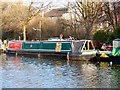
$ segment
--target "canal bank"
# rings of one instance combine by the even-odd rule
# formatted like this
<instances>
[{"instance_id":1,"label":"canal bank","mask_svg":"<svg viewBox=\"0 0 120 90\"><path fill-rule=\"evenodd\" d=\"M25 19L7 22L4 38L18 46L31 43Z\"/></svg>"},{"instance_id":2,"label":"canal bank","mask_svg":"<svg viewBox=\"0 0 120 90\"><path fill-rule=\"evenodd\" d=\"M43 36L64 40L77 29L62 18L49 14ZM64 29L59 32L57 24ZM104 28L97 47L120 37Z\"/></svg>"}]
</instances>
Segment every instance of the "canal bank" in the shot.
<instances>
[{"instance_id":1,"label":"canal bank","mask_svg":"<svg viewBox=\"0 0 120 90\"><path fill-rule=\"evenodd\" d=\"M2 88L120 88L120 65L118 64L113 64L105 62L93 63L86 61L68 61L63 59L47 58L32 58L20 56L7 56L4 54L2 54Z\"/></svg>"}]
</instances>

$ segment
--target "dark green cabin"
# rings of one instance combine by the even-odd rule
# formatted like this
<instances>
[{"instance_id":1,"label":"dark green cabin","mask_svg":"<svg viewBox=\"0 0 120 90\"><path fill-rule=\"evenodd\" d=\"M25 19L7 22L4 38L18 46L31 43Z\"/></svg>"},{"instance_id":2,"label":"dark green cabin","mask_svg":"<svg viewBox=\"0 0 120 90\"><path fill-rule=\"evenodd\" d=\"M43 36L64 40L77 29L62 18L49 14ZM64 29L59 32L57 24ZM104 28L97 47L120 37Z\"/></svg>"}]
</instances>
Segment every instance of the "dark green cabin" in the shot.
<instances>
[{"instance_id":1,"label":"dark green cabin","mask_svg":"<svg viewBox=\"0 0 120 90\"><path fill-rule=\"evenodd\" d=\"M59 52L63 53L72 52L71 47L71 42L67 42L53 41L47 41L41 42L43 41L39 42L22 42L22 49L23 51L27 51L31 52L29 51L36 52Z\"/></svg>"}]
</instances>

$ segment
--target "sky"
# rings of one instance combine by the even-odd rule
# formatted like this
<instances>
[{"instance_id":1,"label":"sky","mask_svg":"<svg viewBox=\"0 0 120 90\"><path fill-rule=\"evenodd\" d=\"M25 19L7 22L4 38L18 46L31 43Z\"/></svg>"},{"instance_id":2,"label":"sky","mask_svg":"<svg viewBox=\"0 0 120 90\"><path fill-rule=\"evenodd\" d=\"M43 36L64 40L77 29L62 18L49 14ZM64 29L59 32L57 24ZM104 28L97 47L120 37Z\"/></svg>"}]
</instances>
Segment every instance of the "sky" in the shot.
<instances>
[{"instance_id":1,"label":"sky","mask_svg":"<svg viewBox=\"0 0 120 90\"><path fill-rule=\"evenodd\" d=\"M76 0L22 0L23 2L23 3L27 4L32 1L35 2L44 1L44 3L52 2L58 7L62 7L66 6L67 2L67 1L71 1L71 2ZM21 0L19 0L0 0L2 2L17 2Z\"/></svg>"},{"instance_id":2,"label":"sky","mask_svg":"<svg viewBox=\"0 0 120 90\"><path fill-rule=\"evenodd\" d=\"M59 3L66 3L66 1L68 1L72 2L77 0L23 0L22 1L26 3L27 2L31 2L32 1L36 2L41 1L46 1L44 2L49 1L53 1ZM84 1L91 2L89 1L96 2L96 1L99 2L97 1L108 2L116 2L120 1L120 0L78 0L79 1ZM16 2L21 1L19 0L0 0L0 2Z\"/></svg>"},{"instance_id":3,"label":"sky","mask_svg":"<svg viewBox=\"0 0 120 90\"><path fill-rule=\"evenodd\" d=\"M44 3L48 2L47 3L49 2L53 2L57 7L63 7L67 5L67 1L73 2L77 0L75 0L0 0L0 2L15 2L22 1L26 4L27 4L32 1L35 2L44 1ZM78 0L79 1L85 1L90 2L88 1L99 2L99 1L106 2L116 2L120 1L120 0Z\"/></svg>"},{"instance_id":4,"label":"sky","mask_svg":"<svg viewBox=\"0 0 120 90\"><path fill-rule=\"evenodd\" d=\"M29 0L23 0L24 3L27 3L32 1L36 2L40 1L44 1L44 3L53 2L53 4L54 4L58 7L62 7L66 6L68 0ZM69 0L69 1L73 2L71 1L76 1L74 0Z\"/></svg>"}]
</instances>

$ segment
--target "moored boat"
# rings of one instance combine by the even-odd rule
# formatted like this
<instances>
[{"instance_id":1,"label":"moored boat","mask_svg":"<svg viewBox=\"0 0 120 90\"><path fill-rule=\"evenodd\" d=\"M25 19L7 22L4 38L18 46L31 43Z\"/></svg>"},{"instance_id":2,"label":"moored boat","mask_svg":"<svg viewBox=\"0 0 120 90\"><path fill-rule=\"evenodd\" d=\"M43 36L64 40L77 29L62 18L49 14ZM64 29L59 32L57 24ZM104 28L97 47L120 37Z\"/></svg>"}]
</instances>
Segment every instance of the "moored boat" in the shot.
<instances>
[{"instance_id":1,"label":"moored boat","mask_svg":"<svg viewBox=\"0 0 120 90\"><path fill-rule=\"evenodd\" d=\"M120 65L120 39L116 39L114 40L113 41L113 47L112 51L99 51L98 54L95 58L90 60L91 61L95 61L104 62L108 62L119 63Z\"/></svg>"},{"instance_id":2,"label":"moored boat","mask_svg":"<svg viewBox=\"0 0 120 90\"><path fill-rule=\"evenodd\" d=\"M113 42L113 46L112 55L110 57L111 61L115 63L119 63L120 65L120 38L116 39L114 39Z\"/></svg>"},{"instance_id":3,"label":"moored boat","mask_svg":"<svg viewBox=\"0 0 120 90\"><path fill-rule=\"evenodd\" d=\"M43 41L9 41L8 43L8 47L6 53L8 54L25 55L37 55L38 57L43 56L53 56L64 57L68 59L81 60L88 60L93 57L96 56L97 50L95 50L94 46L91 40L45 40Z\"/></svg>"},{"instance_id":4,"label":"moored boat","mask_svg":"<svg viewBox=\"0 0 120 90\"><path fill-rule=\"evenodd\" d=\"M64 41L10 41L8 44L7 53L9 54L13 54L11 53L16 54L14 53L19 54L23 54L23 55L27 54L31 54L36 55L34 54L41 55L48 55L46 56L52 55L56 56L57 55L65 56L67 52L70 52L71 51L71 47L70 43L72 42Z\"/></svg>"}]
</instances>

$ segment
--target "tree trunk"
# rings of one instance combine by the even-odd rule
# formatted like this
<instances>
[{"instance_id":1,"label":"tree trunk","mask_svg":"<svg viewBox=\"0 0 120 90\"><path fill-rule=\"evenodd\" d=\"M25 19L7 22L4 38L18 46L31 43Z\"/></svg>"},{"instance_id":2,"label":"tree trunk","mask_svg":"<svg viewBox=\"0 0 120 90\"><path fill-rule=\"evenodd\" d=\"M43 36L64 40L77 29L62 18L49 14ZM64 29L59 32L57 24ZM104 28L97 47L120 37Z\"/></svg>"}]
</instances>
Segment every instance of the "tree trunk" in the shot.
<instances>
[{"instance_id":1,"label":"tree trunk","mask_svg":"<svg viewBox=\"0 0 120 90\"><path fill-rule=\"evenodd\" d=\"M23 38L25 42L26 40L26 25L23 25Z\"/></svg>"},{"instance_id":2,"label":"tree trunk","mask_svg":"<svg viewBox=\"0 0 120 90\"><path fill-rule=\"evenodd\" d=\"M90 30L87 26L86 28L85 39L90 39Z\"/></svg>"},{"instance_id":3,"label":"tree trunk","mask_svg":"<svg viewBox=\"0 0 120 90\"><path fill-rule=\"evenodd\" d=\"M91 32L93 28L93 22L92 21L90 22L87 21L85 27L86 31L85 35L85 39L90 39Z\"/></svg>"}]
</instances>

